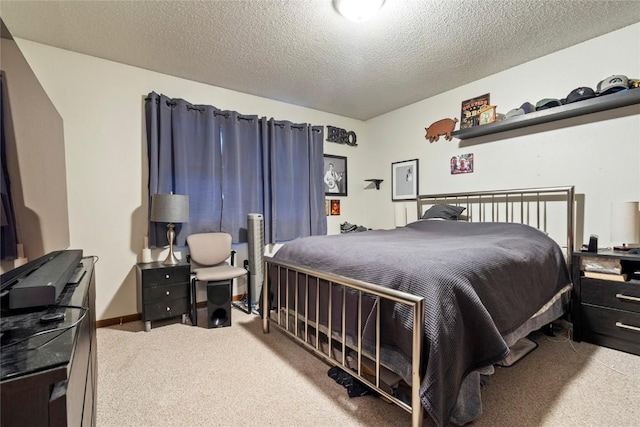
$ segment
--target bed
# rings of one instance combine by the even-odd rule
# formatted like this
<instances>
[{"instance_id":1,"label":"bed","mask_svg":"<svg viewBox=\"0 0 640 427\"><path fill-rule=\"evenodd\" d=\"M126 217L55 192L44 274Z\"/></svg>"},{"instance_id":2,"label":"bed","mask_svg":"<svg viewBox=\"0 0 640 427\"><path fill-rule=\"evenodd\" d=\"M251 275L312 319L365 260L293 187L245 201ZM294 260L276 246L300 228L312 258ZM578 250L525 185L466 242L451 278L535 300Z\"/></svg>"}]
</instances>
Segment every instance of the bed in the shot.
<instances>
[{"instance_id":1,"label":"bed","mask_svg":"<svg viewBox=\"0 0 640 427\"><path fill-rule=\"evenodd\" d=\"M380 394L412 414L412 425L422 425L425 410L437 425L469 423L481 414L480 388L481 376L492 372L493 366L509 356L510 350L526 335L563 315L571 288L568 263L573 247L574 187L553 187L419 196L416 203L418 218L433 216L432 212L464 211L456 220L421 219L396 229L303 238L286 243L274 256L265 258L261 311L264 333L272 324L331 365L340 367Z\"/></svg>"}]
</instances>

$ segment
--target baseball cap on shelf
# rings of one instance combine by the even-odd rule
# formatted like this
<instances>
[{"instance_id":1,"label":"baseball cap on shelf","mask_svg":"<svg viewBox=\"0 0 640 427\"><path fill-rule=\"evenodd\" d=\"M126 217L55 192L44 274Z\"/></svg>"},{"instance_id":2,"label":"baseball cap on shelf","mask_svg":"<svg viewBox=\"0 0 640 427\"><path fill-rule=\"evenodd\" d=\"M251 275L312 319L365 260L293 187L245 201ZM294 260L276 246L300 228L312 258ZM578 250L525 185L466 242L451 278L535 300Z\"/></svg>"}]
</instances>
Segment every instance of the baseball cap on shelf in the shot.
<instances>
[{"instance_id":1,"label":"baseball cap on shelf","mask_svg":"<svg viewBox=\"0 0 640 427\"><path fill-rule=\"evenodd\" d=\"M627 77L623 75L613 75L599 82L597 86L596 91L598 95L604 95L613 93L628 89L629 82Z\"/></svg>"},{"instance_id":2,"label":"baseball cap on shelf","mask_svg":"<svg viewBox=\"0 0 640 427\"><path fill-rule=\"evenodd\" d=\"M524 115L525 113L525 111L521 108L514 108L506 113L505 115L505 119L517 116Z\"/></svg>"},{"instance_id":3,"label":"baseball cap on shelf","mask_svg":"<svg viewBox=\"0 0 640 427\"><path fill-rule=\"evenodd\" d=\"M528 102L524 102L519 108L515 108L506 113L504 118L508 118L521 115L527 114L533 112L535 112L536 109L534 105Z\"/></svg>"},{"instance_id":4,"label":"baseball cap on shelf","mask_svg":"<svg viewBox=\"0 0 640 427\"><path fill-rule=\"evenodd\" d=\"M545 98L543 99L542 99L536 103L536 111L538 111L546 109L555 107L563 105L559 99L551 98Z\"/></svg>"},{"instance_id":5,"label":"baseball cap on shelf","mask_svg":"<svg viewBox=\"0 0 640 427\"><path fill-rule=\"evenodd\" d=\"M566 100L567 104L588 99L595 97L596 93L591 88L587 87L580 87L573 90L567 95Z\"/></svg>"},{"instance_id":6,"label":"baseball cap on shelf","mask_svg":"<svg viewBox=\"0 0 640 427\"><path fill-rule=\"evenodd\" d=\"M536 107L532 104L529 102L524 102L520 107L520 109L524 111L525 115L526 114L537 111L536 110Z\"/></svg>"}]
</instances>

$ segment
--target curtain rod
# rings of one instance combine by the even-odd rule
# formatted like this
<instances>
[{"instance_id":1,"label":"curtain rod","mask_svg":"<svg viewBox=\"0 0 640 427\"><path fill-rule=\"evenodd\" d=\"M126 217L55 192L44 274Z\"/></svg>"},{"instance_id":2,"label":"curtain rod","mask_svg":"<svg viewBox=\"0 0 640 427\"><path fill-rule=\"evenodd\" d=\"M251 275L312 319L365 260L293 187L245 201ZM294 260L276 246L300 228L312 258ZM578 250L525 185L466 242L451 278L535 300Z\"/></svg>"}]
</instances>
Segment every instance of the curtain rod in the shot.
<instances>
[{"instance_id":1,"label":"curtain rod","mask_svg":"<svg viewBox=\"0 0 640 427\"><path fill-rule=\"evenodd\" d=\"M187 110L195 110L204 113L206 109L202 108L195 107L187 103ZM230 113L224 113L213 111L214 116L222 116L229 119ZM248 117L237 115L238 120L243 120L252 121L255 119L252 117ZM154 101L158 104L160 103L160 99L156 98L146 97L144 101ZM177 102L166 101L167 106L173 107L177 105ZM291 125L291 128L301 130L305 128L304 126ZM312 125L308 125L312 127L312 131L320 133L323 130L319 129L314 129ZM274 121L274 124L280 127L284 127L285 125Z\"/></svg>"}]
</instances>

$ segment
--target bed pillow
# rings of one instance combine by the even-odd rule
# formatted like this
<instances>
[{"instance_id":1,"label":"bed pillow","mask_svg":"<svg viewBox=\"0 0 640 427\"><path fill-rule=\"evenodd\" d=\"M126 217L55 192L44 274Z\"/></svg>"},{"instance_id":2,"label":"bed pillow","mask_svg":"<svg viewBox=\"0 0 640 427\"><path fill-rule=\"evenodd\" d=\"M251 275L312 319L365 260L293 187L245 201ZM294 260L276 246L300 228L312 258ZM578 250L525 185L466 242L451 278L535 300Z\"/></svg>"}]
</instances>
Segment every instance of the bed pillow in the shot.
<instances>
[{"instance_id":1,"label":"bed pillow","mask_svg":"<svg viewBox=\"0 0 640 427\"><path fill-rule=\"evenodd\" d=\"M422 219L430 219L437 218L449 220L458 220L460 215L466 208L459 206L447 205L441 204L439 205L435 205L430 208L423 214Z\"/></svg>"}]
</instances>

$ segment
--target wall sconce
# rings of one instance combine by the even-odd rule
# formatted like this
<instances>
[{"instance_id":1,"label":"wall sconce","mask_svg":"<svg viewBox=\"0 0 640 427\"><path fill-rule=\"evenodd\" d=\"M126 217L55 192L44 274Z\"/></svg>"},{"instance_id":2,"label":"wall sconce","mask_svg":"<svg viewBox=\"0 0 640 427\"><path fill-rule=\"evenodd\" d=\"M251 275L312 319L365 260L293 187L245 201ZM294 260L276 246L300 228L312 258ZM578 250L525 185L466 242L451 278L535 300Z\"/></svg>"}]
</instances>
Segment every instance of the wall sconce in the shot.
<instances>
[{"instance_id":1,"label":"wall sconce","mask_svg":"<svg viewBox=\"0 0 640 427\"><path fill-rule=\"evenodd\" d=\"M188 222L189 218L189 200L187 195L172 194L153 194L152 196L150 220L156 222L163 222L167 223L167 239L169 243L169 254L162 264L167 265L177 265L180 261L175 257L173 249L173 243L175 238L174 223L179 223Z\"/></svg>"},{"instance_id":2,"label":"wall sconce","mask_svg":"<svg viewBox=\"0 0 640 427\"><path fill-rule=\"evenodd\" d=\"M640 242L640 223L639 202L615 202L611 204L611 240L615 243L622 243L622 246L614 246L614 251L626 251L630 249L627 243L636 243Z\"/></svg>"}]
</instances>

